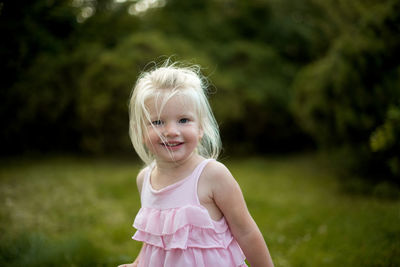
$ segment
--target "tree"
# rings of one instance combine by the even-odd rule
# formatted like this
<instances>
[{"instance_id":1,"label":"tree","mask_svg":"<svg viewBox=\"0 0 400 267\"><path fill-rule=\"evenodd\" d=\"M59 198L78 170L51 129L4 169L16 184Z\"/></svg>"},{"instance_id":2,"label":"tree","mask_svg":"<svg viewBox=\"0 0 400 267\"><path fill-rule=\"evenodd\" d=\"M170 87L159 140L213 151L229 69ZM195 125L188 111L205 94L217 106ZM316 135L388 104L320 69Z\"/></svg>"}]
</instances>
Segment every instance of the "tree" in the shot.
<instances>
[{"instance_id":1,"label":"tree","mask_svg":"<svg viewBox=\"0 0 400 267\"><path fill-rule=\"evenodd\" d=\"M361 1L347 5L357 17L351 17L338 36L332 40L332 44L326 55L312 62L300 71L293 86L296 93L294 104L294 109L303 126L318 142L323 147L346 147L350 153L348 157L354 158L355 164L351 167L364 176L368 175L379 179L391 176L399 176L398 168L399 158L393 154L400 140L397 128L392 126L398 122L397 112L400 99L399 58L400 39L398 38L400 31L400 16L396 11L400 6L399 1L371 1L367 3Z\"/></svg>"}]
</instances>

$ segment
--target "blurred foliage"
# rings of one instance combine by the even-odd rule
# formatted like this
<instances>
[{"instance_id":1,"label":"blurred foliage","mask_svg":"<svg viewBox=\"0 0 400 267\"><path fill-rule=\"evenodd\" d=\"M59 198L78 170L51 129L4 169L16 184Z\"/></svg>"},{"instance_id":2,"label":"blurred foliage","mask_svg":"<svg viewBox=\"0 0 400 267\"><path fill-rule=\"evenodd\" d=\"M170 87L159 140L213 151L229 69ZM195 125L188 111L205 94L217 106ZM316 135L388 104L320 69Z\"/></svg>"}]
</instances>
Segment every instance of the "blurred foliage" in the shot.
<instances>
[{"instance_id":1,"label":"blurred foliage","mask_svg":"<svg viewBox=\"0 0 400 267\"><path fill-rule=\"evenodd\" d=\"M314 138L322 147L345 147L349 158L355 158L352 168L359 173L376 177L399 176L399 151L400 133L398 127L399 119L397 115L400 98L399 54L400 40L398 33L400 32L400 16L397 11L400 7L400 1L361 1L358 4L343 2L343 6L338 5L336 13L342 11L351 12L351 16L347 18L343 15L341 23L343 29L333 41L326 54L302 68L297 74L293 86L296 94L293 107L300 123Z\"/></svg>"},{"instance_id":2,"label":"blurred foliage","mask_svg":"<svg viewBox=\"0 0 400 267\"><path fill-rule=\"evenodd\" d=\"M0 45L1 96L0 117L2 124L1 138L3 142L2 155L27 151L64 151L102 153L131 151L127 122L127 105L130 92L139 73L167 57L199 64L210 81L210 100L220 125L225 149L230 153L262 153L294 151L315 146L322 148L343 148L352 163L350 168L361 174L367 173L379 178L399 176L399 144L398 113L400 102L399 60L400 42L400 4L398 0L354 0L301 0L297 1L255 0L250 1L230 0L198 0L188 1L166 0L149 1L75 0L28 0L22 4L14 1L0 1L0 30L4 38Z\"/></svg>"},{"instance_id":3,"label":"blurred foliage","mask_svg":"<svg viewBox=\"0 0 400 267\"><path fill-rule=\"evenodd\" d=\"M400 176L400 157L399 153L400 149L400 144L399 140L400 132L400 106L390 106L387 115L383 124L377 127L375 131L371 134L370 139L370 146L373 152L378 154L382 158L385 160L386 167L391 171L391 173L397 176Z\"/></svg>"}]
</instances>

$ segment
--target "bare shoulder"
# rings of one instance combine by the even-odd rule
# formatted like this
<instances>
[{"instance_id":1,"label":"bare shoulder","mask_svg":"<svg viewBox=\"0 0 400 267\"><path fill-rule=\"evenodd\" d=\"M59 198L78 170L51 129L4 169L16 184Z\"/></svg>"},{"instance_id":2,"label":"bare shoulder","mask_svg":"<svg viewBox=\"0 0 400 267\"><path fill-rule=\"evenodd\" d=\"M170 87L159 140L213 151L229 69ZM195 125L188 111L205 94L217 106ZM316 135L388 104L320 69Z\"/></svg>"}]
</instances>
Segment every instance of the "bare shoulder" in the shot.
<instances>
[{"instance_id":1,"label":"bare shoulder","mask_svg":"<svg viewBox=\"0 0 400 267\"><path fill-rule=\"evenodd\" d=\"M146 168L143 168L138 174L136 180L137 185L139 193L141 193L142 188L144 179L145 178Z\"/></svg>"},{"instance_id":2,"label":"bare shoulder","mask_svg":"<svg viewBox=\"0 0 400 267\"><path fill-rule=\"evenodd\" d=\"M217 189L221 187L232 186L236 187L237 186L237 182L236 181L229 170L223 163L216 161L210 161L206 166L206 167L203 172L204 179L208 182L214 186L211 186L215 189Z\"/></svg>"},{"instance_id":3,"label":"bare shoulder","mask_svg":"<svg viewBox=\"0 0 400 267\"><path fill-rule=\"evenodd\" d=\"M201 204L206 207L211 217L212 218L217 221L220 220L225 213L224 207L228 207L230 202L230 197L235 196L239 189L237 184L235 180L228 169L225 165L219 162L215 161L209 161L203 170L198 185L198 196Z\"/></svg>"},{"instance_id":4,"label":"bare shoulder","mask_svg":"<svg viewBox=\"0 0 400 267\"><path fill-rule=\"evenodd\" d=\"M208 162L206 166L203 171L204 175L208 177L220 177L228 175L228 176L231 175L227 167L222 163L218 161L214 160Z\"/></svg>"},{"instance_id":5,"label":"bare shoulder","mask_svg":"<svg viewBox=\"0 0 400 267\"><path fill-rule=\"evenodd\" d=\"M246 229L251 219L240 187L236 180L226 166L220 162L212 161L207 166L205 170L205 177L210 187L212 198L217 206L224 216L233 231L237 234L240 229Z\"/></svg>"}]
</instances>

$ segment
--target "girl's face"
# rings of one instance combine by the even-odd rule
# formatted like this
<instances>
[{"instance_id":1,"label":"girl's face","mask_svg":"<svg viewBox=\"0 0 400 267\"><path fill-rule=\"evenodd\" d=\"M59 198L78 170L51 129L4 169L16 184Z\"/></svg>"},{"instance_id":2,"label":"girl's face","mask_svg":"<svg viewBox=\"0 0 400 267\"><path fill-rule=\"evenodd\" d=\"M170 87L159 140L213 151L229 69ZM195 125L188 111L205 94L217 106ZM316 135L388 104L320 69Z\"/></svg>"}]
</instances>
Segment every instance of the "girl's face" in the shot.
<instances>
[{"instance_id":1,"label":"girl's face","mask_svg":"<svg viewBox=\"0 0 400 267\"><path fill-rule=\"evenodd\" d=\"M159 112L162 100L155 101L154 99L147 101L146 106L149 112L151 121L147 125L147 132L144 137L144 143L148 149L154 156L158 162L173 162L177 163L185 161L193 155L198 144L203 135L203 132L200 126L199 120L194 108L193 104L182 96L172 96L163 107L161 114Z\"/></svg>"}]
</instances>

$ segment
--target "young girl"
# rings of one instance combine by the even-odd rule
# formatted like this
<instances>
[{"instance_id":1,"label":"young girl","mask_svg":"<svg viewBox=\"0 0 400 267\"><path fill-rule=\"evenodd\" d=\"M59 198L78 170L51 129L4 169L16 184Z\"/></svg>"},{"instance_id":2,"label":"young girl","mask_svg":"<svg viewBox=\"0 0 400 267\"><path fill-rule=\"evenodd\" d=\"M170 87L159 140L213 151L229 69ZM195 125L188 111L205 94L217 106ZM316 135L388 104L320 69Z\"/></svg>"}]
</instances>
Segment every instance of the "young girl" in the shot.
<instances>
[{"instance_id":1,"label":"young girl","mask_svg":"<svg viewBox=\"0 0 400 267\"><path fill-rule=\"evenodd\" d=\"M140 76L133 91L130 101L130 136L135 150L147 166L137 175L137 184L141 197L142 206L136 217L133 225L137 230L133 238L144 243L141 250L134 263L119 266L168 266L175 267L206 266L210 267L245 266L245 257L251 266L274 266L262 235L247 209L240 187L226 167L216 160L221 147L218 126L209 105L206 95L205 81L200 74L197 67L180 67L167 61L163 66Z\"/></svg>"}]
</instances>

